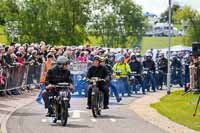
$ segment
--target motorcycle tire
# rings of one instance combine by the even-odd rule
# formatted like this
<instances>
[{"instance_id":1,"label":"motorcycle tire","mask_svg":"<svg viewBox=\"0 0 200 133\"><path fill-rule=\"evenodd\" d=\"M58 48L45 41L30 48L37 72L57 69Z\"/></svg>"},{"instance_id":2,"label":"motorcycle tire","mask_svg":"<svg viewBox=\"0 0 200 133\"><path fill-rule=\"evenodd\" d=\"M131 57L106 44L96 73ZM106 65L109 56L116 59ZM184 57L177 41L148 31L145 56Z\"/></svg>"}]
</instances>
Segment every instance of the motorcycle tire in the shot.
<instances>
[{"instance_id":1,"label":"motorcycle tire","mask_svg":"<svg viewBox=\"0 0 200 133\"><path fill-rule=\"evenodd\" d=\"M91 107L92 113L94 118L96 118L98 114L98 96L96 91L91 93L94 93L92 94L91 103L92 106ZM95 89L94 88L94 90L95 90Z\"/></svg>"},{"instance_id":2,"label":"motorcycle tire","mask_svg":"<svg viewBox=\"0 0 200 133\"><path fill-rule=\"evenodd\" d=\"M68 112L68 102L66 101L62 101L61 108L61 122L62 126L66 126L66 125L68 121L68 115L69 117Z\"/></svg>"},{"instance_id":3,"label":"motorcycle tire","mask_svg":"<svg viewBox=\"0 0 200 133\"><path fill-rule=\"evenodd\" d=\"M101 115L101 109L102 109L104 105L103 106L104 100L104 96L102 92L99 92L98 101L98 108L97 113L100 117Z\"/></svg>"}]
</instances>

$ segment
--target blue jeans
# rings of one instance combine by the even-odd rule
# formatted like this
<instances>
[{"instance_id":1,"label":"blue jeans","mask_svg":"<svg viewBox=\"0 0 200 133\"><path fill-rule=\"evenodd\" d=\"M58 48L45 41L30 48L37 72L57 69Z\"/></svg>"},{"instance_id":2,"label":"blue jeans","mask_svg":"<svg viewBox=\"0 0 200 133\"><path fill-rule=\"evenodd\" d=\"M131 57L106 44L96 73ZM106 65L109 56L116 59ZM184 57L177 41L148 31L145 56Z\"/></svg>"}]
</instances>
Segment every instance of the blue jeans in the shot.
<instances>
[{"instance_id":1,"label":"blue jeans","mask_svg":"<svg viewBox=\"0 0 200 133\"><path fill-rule=\"evenodd\" d=\"M43 97L42 99L42 94L44 91L46 87L45 84L40 84L40 87L41 89L36 100L38 103L42 104L42 101Z\"/></svg>"},{"instance_id":2,"label":"blue jeans","mask_svg":"<svg viewBox=\"0 0 200 133\"><path fill-rule=\"evenodd\" d=\"M121 87L122 91L122 96L125 92L126 93L129 95L131 94L131 92L128 82L128 78L126 77L122 77L120 78L122 85L122 89Z\"/></svg>"},{"instance_id":3,"label":"blue jeans","mask_svg":"<svg viewBox=\"0 0 200 133\"><path fill-rule=\"evenodd\" d=\"M130 86L131 90L135 91L135 94L137 94L137 93L140 89L140 85L138 84L131 84Z\"/></svg>"},{"instance_id":4,"label":"blue jeans","mask_svg":"<svg viewBox=\"0 0 200 133\"><path fill-rule=\"evenodd\" d=\"M147 74L147 75L144 80L143 85L144 85L144 89L148 89L149 85L149 82L151 82L152 88L153 91L157 91L155 90L156 84L156 82L154 74Z\"/></svg>"},{"instance_id":5,"label":"blue jeans","mask_svg":"<svg viewBox=\"0 0 200 133\"><path fill-rule=\"evenodd\" d=\"M172 69L171 82L173 84L179 84L181 88L183 86L182 79L182 72L180 71L175 70L177 69Z\"/></svg>"},{"instance_id":6,"label":"blue jeans","mask_svg":"<svg viewBox=\"0 0 200 133\"><path fill-rule=\"evenodd\" d=\"M84 91L85 95L87 94L87 86L88 86L86 81L82 79L84 78L82 77L85 77L85 74L81 73L82 74L73 74L73 84L75 88L75 91L78 92L78 95L81 96L83 91Z\"/></svg>"},{"instance_id":7,"label":"blue jeans","mask_svg":"<svg viewBox=\"0 0 200 133\"><path fill-rule=\"evenodd\" d=\"M120 89L118 89L120 81L117 79L112 79L109 84L111 91L112 92L113 92L116 98L116 100L119 100L120 98L118 90Z\"/></svg>"}]
</instances>

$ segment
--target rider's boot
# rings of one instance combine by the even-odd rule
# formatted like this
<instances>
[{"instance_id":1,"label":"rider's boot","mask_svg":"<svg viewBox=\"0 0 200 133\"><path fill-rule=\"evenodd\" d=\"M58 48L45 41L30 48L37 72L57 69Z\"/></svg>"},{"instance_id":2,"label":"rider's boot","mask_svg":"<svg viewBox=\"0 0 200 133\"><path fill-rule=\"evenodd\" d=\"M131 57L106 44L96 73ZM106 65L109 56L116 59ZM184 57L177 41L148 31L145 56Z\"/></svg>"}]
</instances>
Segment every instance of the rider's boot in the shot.
<instances>
[{"instance_id":1,"label":"rider's boot","mask_svg":"<svg viewBox=\"0 0 200 133\"><path fill-rule=\"evenodd\" d=\"M56 123L57 121L56 117L53 121L53 123Z\"/></svg>"},{"instance_id":2,"label":"rider's boot","mask_svg":"<svg viewBox=\"0 0 200 133\"><path fill-rule=\"evenodd\" d=\"M104 108L102 109L109 109L108 105L104 105Z\"/></svg>"},{"instance_id":3,"label":"rider's boot","mask_svg":"<svg viewBox=\"0 0 200 133\"><path fill-rule=\"evenodd\" d=\"M118 99L117 97L117 102L119 103L122 99L120 96Z\"/></svg>"}]
</instances>

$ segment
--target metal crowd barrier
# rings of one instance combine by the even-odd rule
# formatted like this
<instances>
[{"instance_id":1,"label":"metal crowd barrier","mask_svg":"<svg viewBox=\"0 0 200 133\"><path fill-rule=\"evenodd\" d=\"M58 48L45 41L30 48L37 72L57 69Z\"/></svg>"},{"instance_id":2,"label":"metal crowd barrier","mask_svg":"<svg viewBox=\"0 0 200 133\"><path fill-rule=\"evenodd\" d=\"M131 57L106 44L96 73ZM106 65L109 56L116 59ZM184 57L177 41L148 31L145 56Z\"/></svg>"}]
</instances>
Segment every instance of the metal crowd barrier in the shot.
<instances>
[{"instance_id":1,"label":"metal crowd barrier","mask_svg":"<svg viewBox=\"0 0 200 133\"><path fill-rule=\"evenodd\" d=\"M73 83L73 84L75 88L75 92L77 92L79 96L84 95L86 95L87 90L88 86L87 82L84 80L84 76L85 78L87 73L88 67L88 63L77 62L73 62L72 64L71 62L69 69L72 75Z\"/></svg>"},{"instance_id":2,"label":"metal crowd barrier","mask_svg":"<svg viewBox=\"0 0 200 133\"><path fill-rule=\"evenodd\" d=\"M35 85L39 83L40 76L41 70L41 65L18 65L16 66L12 66L4 68L0 68L0 91L7 92L17 90L17 91L21 91L22 88L29 87L32 85Z\"/></svg>"},{"instance_id":3,"label":"metal crowd barrier","mask_svg":"<svg viewBox=\"0 0 200 133\"><path fill-rule=\"evenodd\" d=\"M6 80L6 69L1 66L0 69L0 91L4 91L5 90Z\"/></svg>"},{"instance_id":4,"label":"metal crowd barrier","mask_svg":"<svg viewBox=\"0 0 200 133\"><path fill-rule=\"evenodd\" d=\"M199 84L200 80L199 71L197 67L193 66L191 66L189 67L190 71L190 88L193 89L200 89L200 82Z\"/></svg>"}]
</instances>

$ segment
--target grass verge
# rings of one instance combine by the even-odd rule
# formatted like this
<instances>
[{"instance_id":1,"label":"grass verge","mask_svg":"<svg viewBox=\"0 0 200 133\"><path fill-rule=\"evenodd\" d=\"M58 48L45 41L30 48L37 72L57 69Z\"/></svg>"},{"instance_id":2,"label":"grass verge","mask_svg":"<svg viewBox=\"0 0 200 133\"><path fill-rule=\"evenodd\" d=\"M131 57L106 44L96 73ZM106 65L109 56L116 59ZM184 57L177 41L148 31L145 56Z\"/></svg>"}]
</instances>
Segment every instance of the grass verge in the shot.
<instances>
[{"instance_id":1,"label":"grass verge","mask_svg":"<svg viewBox=\"0 0 200 133\"><path fill-rule=\"evenodd\" d=\"M193 115L193 113L195 108L198 97L198 95L188 94L182 97L183 91L176 91L171 94L171 95L161 98L159 103L151 104L151 107L155 108L159 113L165 116L171 120L183 125L189 128L200 131L200 106L199 106L197 114L194 118Z\"/></svg>"}]
</instances>

